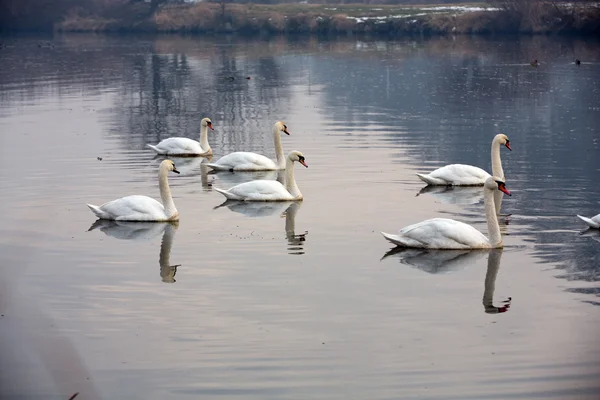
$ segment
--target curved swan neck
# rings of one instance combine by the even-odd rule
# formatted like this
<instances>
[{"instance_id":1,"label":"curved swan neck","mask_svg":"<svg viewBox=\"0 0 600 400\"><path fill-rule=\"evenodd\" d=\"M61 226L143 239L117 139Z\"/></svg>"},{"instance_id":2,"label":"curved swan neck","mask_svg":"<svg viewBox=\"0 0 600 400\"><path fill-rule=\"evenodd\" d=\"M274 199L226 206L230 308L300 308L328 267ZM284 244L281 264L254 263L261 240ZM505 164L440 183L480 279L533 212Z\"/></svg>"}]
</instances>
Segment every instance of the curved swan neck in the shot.
<instances>
[{"instance_id":1,"label":"curved swan neck","mask_svg":"<svg viewBox=\"0 0 600 400\"><path fill-rule=\"evenodd\" d=\"M274 145L276 154L276 161L279 168L283 168L286 163L286 158L283 149L281 139L281 135L279 129L277 125L275 125L272 130L273 136Z\"/></svg>"},{"instance_id":2,"label":"curved swan neck","mask_svg":"<svg viewBox=\"0 0 600 400\"><path fill-rule=\"evenodd\" d=\"M493 189L484 188L484 195L485 211L487 222L489 238L489 241L492 248L501 248L503 245L495 207L494 202L494 194Z\"/></svg>"},{"instance_id":3,"label":"curved swan neck","mask_svg":"<svg viewBox=\"0 0 600 400\"><path fill-rule=\"evenodd\" d=\"M174 204L170 190L168 182L168 167L161 167L158 174L159 180L159 187L162 203L165 209L166 218L170 218L177 214L177 210Z\"/></svg>"},{"instance_id":4,"label":"curved swan neck","mask_svg":"<svg viewBox=\"0 0 600 400\"><path fill-rule=\"evenodd\" d=\"M504 179L504 175L501 161L500 150L500 137L495 137L492 143L491 148L492 175Z\"/></svg>"},{"instance_id":5,"label":"curved swan neck","mask_svg":"<svg viewBox=\"0 0 600 400\"><path fill-rule=\"evenodd\" d=\"M301 193L296 183L294 175L294 163L289 157L286 161L286 182L285 186L287 191L295 198L302 197Z\"/></svg>"},{"instance_id":6,"label":"curved swan neck","mask_svg":"<svg viewBox=\"0 0 600 400\"><path fill-rule=\"evenodd\" d=\"M201 125L200 145L203 151L208 151L210 150L210 146L208 142L208 126Z\"/></svg>"}]
</instances>

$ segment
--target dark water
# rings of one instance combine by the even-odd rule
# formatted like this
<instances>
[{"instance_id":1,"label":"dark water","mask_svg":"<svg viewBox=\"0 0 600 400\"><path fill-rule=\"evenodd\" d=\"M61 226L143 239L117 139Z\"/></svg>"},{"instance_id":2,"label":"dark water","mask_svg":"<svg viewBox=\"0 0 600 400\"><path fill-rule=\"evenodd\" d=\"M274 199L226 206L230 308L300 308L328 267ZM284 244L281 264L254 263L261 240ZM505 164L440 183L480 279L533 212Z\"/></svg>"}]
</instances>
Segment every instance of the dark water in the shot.
<instances>
[{"instance_id":1,"label":"dark water","mask_svg":"<svg viewBox=\"0 0 600 400\"><path fill-rule=\"evenodd\" d=\"M592 216L600 212L600 42L546 37L491 39L465 37L395 41L288 39L250 40L226 38L130 37L71 35L51 38L54 47L37 47L47 38L29 37L3 38L9 46L0 51L1 206L4 214L0 230L0 335L2 399L66 399L77 391L85 399L243 398L436 399L597 399L599 394L600 352L597 336L600 329L600 233L584 230L576 214ZM283 138L284 150L302 150L310 167L295 173L305 199L302 204L221 205L223 197L214 191L252 178L243 174L208 174L202 159L174 159L182 174L169 179L181 220L178 225L97 223L84 203L99 203L129 194L159 195L155 172L160 161L144 145L171 136L198 137L200 119L210 116L217 130L208 136L216 158L234 150L250 150L274 157L270 129L275 120L284 120L293 135ZM510 136L513 152L501 152L511 198L504 198L502 225L505 250L492 252L394 252L380 234L434 216L457 218L487 232L480 189L424 191L415 174L457 161L490 169L489 142L499 131ZM528 66L534 57L542 62L539 68Z\"/></svg>"}]
</instances>

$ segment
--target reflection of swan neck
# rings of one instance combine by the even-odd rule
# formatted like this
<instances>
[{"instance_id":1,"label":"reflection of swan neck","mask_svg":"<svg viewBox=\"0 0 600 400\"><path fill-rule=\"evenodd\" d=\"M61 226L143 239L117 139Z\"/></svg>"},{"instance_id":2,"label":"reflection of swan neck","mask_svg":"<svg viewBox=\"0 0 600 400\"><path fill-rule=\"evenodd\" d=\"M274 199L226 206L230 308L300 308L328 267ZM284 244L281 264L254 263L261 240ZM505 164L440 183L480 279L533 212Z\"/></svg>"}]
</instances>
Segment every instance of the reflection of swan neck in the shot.
<instances>
[{"instance_id":1,"label":"reflection of swan neck","mask_svg":"<svg viewBox=\"0 0 600 400\"><path fill-rule=\"evenodd\" d=\"M207 152L210 150L210 146L208 142L208 127L203 124L201 124L201 125L200 146L202 150L202 151Z\"/></svg>"},{"instance_id":2,"label":"reflection of swan neck","mask_svg":"<svg viewBox=\"0 0 600 400\"><path fill-rule=\"evenodd\" d=\"M177 228L177 224L168 223L164 232L161 244L160 252L159 256L160 274L163 282L175 282L174 277L176 270L176 266L171 267L170 260L170 255L174 237L175 232Z\"/></svg>"},{"instance_id":3,"label":"reflection of swan neck","mask_svg":"<svg viewBox=\"0 0 600 400\"><path fill-rule=\"evenodd\" d=\"M285 175L286 177L285 182L285 186L288 192L295 198L301 198L301 194L295 180L294 173L294 161L287 157L286 166L286 171Z\"/></svg>"},{"instance_id":4,"label":"reflection of swan neck","mask_svg":"<svg viewBox=\"0 0 600 400\"><path fill-rule=\"evenodd\" d=\"M294 203L289 206L285 213L285 226L286 236L289 238L295 236L295 217L297 213L298 209L298 204Z\"/></svg>"},{"instance_id":5,"label":"reflection of swan neck","mask_svg":"<svg viewBox=\"0 0 600 400\"><path fill-rule=\"evenodd\" d=\"M492 248L501 248L503 245L495 207L494 202L494 190L492 189L484 188L484 195L485 211L487 222L488 231L489 237L489 241Z\"/></svg>"},{"instance_id":6,"label":"reflection of swan neck","mask_svg":"<svg viewBox=\"0 0 600 400\"><path fill-rule=\"evenodd\" d=\"M493 306L493 298L495 290L495 283L499 269L502 253L502 249L492 249L489 253L487 270L485 280L484 292L482 302L485 309L486 313L495 313L500 312L500 308Z\"/></svg>"},{"instance_id":7,"label":"reflection of swan neck","mask_svg":"<svg viewBox=\"0 0 600 400\"><path fill-rule=\"evenodd\" d=\"M492 175L503 179L504 181L504 175L501 161L500 152L500 141L501 137L496 136L492 143L491 148Z\"/></svg>"},{"instance_id":8,"label":"reflection of swan neck","mask_svg":"<svg viewBox=\"0 0 600 400\"><path fill-rule=\"evenodd\" d=\"M168 182L168 174L169 170L167 164L160 166L158 175L159 181L159 188L162 202L165 209L166 218L170 218L177 214L177 210L174 204Z\"/></svg>"},{"instance_id":9,"label":"reflection of swan neck","mask_svg":"<svg viewBox=\"0 0 600 400\"><path fill-rule=\"evenodd\" d=\"M276 161L279 168L283 168L286 163L286 157L285 157L282 145L281 138L280 130L277 124L272 129L274 145L276 154Z\"/></svg>"}]
</instances>

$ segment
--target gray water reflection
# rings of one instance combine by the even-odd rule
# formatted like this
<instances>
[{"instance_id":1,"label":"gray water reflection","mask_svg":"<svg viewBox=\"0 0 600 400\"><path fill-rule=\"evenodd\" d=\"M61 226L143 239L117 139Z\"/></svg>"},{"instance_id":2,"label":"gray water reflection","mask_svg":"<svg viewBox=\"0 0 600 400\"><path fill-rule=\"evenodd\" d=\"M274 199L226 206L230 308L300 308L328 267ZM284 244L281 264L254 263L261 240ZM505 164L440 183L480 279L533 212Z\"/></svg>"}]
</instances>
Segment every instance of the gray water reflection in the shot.
<instances>
[{"instance_id":1,"label":"gray water reflection","mask_svg":"<svg viewBox=\"0 0 600 400\"><path fill-rule=\"evenodd\" d=\"M148 241L162 234L159 256L160 275L162 282L168 283L172 283L176 282L175 277L178 268L181 264L171 265L170 260L171 250L175 234L179 226L178 222L154 223L156 222L132 222L105 220L97 219L87 231L98 229L103 232L107 236L122 240L135 241Z\"/></svg>"},{"instance_id":2,"label":"gray water reflection","mask_svg":"<svg viewBox=\"0 0 600 400\"><path fill-rule=\"evenodd\" d=\"M282 218L285 218L285 232L288 245L288 253L292 255L300 255L304 254L304 247L308 230L301 233L296 233L296 215L303 202L251 202L227 200L213 209L225 207L233 212L238 213L251 218L258 218L278 215ZM260 231L255 233L259 235Z\"/></svg>"},{"instance_id":3,"label":"gray water reflection","mask_svg":"<svg viewBox=\"0 0 600 400\"><path fill-rule=\"evenodd\" d=\"M104 398L322 398L597 398L599 244L592 232L580 236L581 225L574 214L597 214L600 139L598 41L572 38L454 38L382 40L300 38L296 40L162 36L156 37L66 35L54 37L55 48L39 51L33 38L14 38L15 45L0 52L1 203L7 212L0 227L1 308L14 331L1 345L17 350L20 337L43 345L26 347L50 354L48 365L59 365L38 336L52 324L74 343ZM211 116L217 131L209 137L216 158L236 150L272 153L271 123L282 118L295 127L284 148L298 148L313 161L303 177L303 209L297 221L298 203L263 218L245 218L233 210L213 209L223 199L211 190L213 180L225 187L256 178L245 174L209 174L200 159L179 161L187 171L171 181L182 222L177 230L177 260L187 267L177 285L165 285L155 277L156 251L163 280L175 278L168 252L173 238L165 229L159 252L158 234L148 241L119 241L81 232L93 218L83 203L94 198L111 198L116 193L156 193L157 158L144 146L174 135L197 139L198 124L203 116ZM432 271L453 272L424 274L414 268L376 268L386 244L377 233L443 214L486 230L478 194L460 196L458 191L415 195L423 185L413 173L460 161L489 170L489 141L499 131L509 135L514 149L503 165L513 195L502 207L513 216L501 228L509 250L502 253L502 274L488 266L489 279L508 291L520 305L499 318L481 313L481 304L472 300L486 279L484 258L420 261ZM68 398L85 375L67 374L56 398ZM41 318L22 306L35 301ZM484 311L494 286L485 285ZM534 56L543 62L537 69L526 66ZM575 55L586 62L576 69L571 65ZM312 233L309 252L304 228ZM12 325L19 310L22 322Z\"/></svg>"}]
</instances>

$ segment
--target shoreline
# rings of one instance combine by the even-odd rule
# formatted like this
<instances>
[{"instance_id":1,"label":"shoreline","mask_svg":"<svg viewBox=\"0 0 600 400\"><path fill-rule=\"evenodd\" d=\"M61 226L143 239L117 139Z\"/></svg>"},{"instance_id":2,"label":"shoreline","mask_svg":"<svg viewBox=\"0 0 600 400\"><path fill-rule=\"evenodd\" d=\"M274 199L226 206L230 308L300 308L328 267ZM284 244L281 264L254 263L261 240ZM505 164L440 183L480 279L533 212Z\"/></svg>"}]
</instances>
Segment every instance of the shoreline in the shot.
<instances>
[{"instance_id":1,"label":"shoreline","mask_svg":"<svg viewBox=\"0 0 600 400\"><path fill-rule=\"evenodd\" d=\"M572 5L558 6L554 3L530 3L536 5L525 10L502 8L472 4L416 5L338 5L282 4L275 5L202 3L171 5L166 5L153 12L146 3L133 3L107 9L85 10L71 10L53 23L38 26L17 21L13 27L4 25L4 31L17 31L92 33L214 34L277 35L366 35L381 36L471 34L484 35L507 34L524 34L596 36L600 33L600 7L596 5Z\"/></svg>"}]
</instances>

